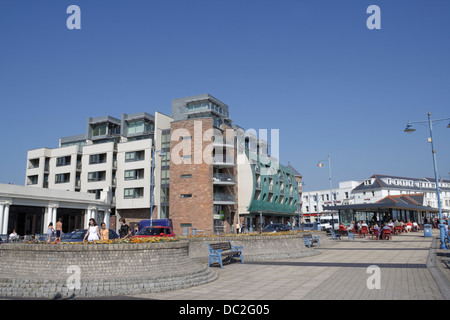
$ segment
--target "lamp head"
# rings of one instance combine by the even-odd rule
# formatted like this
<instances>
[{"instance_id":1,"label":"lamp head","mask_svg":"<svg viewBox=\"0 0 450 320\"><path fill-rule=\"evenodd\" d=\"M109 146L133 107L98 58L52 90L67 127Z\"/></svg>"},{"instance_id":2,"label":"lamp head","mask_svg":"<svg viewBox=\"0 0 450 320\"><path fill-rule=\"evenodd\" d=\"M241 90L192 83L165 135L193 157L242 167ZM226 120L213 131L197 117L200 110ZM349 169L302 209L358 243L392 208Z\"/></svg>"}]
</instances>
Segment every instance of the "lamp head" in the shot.
<instances>
[{"instance_id":1,"label":"lamp head","mask_svg":"<svg viewBox=\"0 0 450 320\"><path fill-rule=\"evenodd\" d=\"M404 132L408 133L412 133L413 132L417 130L413 128L412 125L413 124L408 123L404 131Z\"/></svg>"}]
</instances>

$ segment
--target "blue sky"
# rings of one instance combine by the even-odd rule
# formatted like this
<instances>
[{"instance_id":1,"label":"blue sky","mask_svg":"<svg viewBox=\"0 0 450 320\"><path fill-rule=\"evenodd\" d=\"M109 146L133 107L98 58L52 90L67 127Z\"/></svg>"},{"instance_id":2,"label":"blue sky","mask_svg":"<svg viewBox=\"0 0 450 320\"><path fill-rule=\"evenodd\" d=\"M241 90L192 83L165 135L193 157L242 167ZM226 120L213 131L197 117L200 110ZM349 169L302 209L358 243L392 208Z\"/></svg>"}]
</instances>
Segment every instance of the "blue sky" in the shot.
<instances>
[{"instance_id":1,"label":"blue sky","mask_svg":"<svg viewBox=\"0 0 450 320\"><path fill-rule=\"evenodd\" d=\"M434 119L450 117L450 2L446 0L278 0L207 0L166 0L162 1L116 0L49 0L45 1L1 0L0 6L0 107L2 111L0 173L0 183L25 184L26 150L44 147L58 147L58 138L85 133L87 118L108 115L120 117L121 113L160 112L170 114L172 99L208 92L230 106L231 119L243 128L280 129L280 156L283 163L290 162L304 177L304 190L328 189L328 169L317 167L317 162L331 155L334 185L339 181L364 179L375 173L415 177L433 176L432 158L426 126L416 126L417 131L411 135L403 133L406 122L426 120L429 111ZM445 122L435 125L434 134L440 175L447 178L450 171L450 130ZM366 8L373 3L381 8L381 30L368 30ZM66 9L73 3L81 8L81 30L68 30Z\"/></svg>"}]
</instances>

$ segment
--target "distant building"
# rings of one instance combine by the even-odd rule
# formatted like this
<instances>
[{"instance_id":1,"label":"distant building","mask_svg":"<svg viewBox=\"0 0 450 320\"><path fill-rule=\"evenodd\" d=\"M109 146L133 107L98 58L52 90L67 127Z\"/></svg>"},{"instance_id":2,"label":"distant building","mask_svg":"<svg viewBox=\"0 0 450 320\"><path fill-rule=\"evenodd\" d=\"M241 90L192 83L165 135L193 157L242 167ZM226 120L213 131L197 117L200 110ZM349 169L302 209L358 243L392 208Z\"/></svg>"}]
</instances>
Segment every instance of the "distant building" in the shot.
<instances>
[{"instance_id":1,"label":"distant building","mask_svg":"<svg viewBox=\"0 0 450 320\"><path fill-rule=\"evenodd\" d=\"M434 178L412 178L379 174L375 174L360 183L357 187L352 190L352 195L355 204L364 203L373 203L389 196L416 194L424 194L422 205L434 208L438 208L436 185ZM440 179L439 183L441 203L442 208L446 210L450 210L450 180Z\"/></svg>"},{"instance_id":2,"label":"distant building","mask_svg":"<svg viewBox=\"0 0 450 320\"><path fill-rule=\"evenodd\" d=\"M330 189L323 189L325 190L311 191L307 191L303 192L302 197L302 212L303 222L313 222L317 221L319 215L324 214L330 214L330 211L325 211L324 207L332 205L332 202L330 198ZM339 188L332 188L333 202L336 205L347 204L351 204L355 201L352 195L352 191L361 183L357 181L345 181L343 182L339 182Z\"/></svg>"}]
</instances>

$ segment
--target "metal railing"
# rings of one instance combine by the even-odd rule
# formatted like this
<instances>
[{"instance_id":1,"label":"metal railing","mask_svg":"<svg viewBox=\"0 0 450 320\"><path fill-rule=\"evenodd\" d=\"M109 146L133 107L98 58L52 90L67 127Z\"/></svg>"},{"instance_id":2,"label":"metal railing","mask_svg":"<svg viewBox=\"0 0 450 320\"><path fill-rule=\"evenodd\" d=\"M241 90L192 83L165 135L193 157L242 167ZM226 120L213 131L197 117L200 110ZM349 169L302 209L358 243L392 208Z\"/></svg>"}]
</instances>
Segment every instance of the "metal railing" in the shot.
<instances>
[{"instance_id":1,"label":"metal railing","mask_svg":"<svg viewBox=\"0 0 450 320\"><path fill-rule=\"evenodd\" d=\"M213 182L235 182L235 178L234 175L230 174L222 173L214 173L213 176Z\"/></svg>"},{"instance_id":2,"label":"metal railing","mask_svg":"<svg viewBox=\"0 0 450 320\"><path fill-rule=\"evenodd\" d=\"M213 200L216 201L233 202L235 202L235 196L232 194L218 193L214 193L213 196Z\"/></svg>"}]
</instances>

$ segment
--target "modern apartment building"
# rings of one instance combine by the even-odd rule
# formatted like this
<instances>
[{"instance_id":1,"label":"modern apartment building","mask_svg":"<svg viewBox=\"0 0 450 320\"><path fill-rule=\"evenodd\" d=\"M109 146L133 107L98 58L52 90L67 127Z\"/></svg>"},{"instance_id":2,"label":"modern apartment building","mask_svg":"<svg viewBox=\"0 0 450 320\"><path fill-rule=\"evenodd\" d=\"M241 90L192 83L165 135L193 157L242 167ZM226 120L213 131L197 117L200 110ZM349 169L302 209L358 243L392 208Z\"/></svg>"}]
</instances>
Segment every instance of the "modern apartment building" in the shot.
<instances>
[{"instance_id":1,"label":"modern apartment building","mask_svg":"<svg viewBox=\"0 0 450 320\"><path fill-rule=\"evenodd\" d=\"M150 203L153 205L152 218L172 218L176 234L181 234L186 227L207 234L232 231L237 222L248 227L273 222L292 220L296 218L299 211L301 188L301 176L293 167L280 165L277 159L270 155L267 141L234 125L229 115L229 106L208 94L172 100L172 115L140 113L130 115L123 113L120 118L108 116L88 119L84 134L61 138L57 149L42 148L28 151L25 186L94 194L96 199L111 204L111 224L113 228L118 218L123 217L131 224L150 217Z\"/></svg>"}]
</instances>

